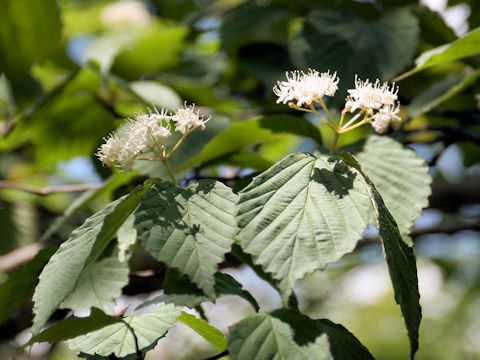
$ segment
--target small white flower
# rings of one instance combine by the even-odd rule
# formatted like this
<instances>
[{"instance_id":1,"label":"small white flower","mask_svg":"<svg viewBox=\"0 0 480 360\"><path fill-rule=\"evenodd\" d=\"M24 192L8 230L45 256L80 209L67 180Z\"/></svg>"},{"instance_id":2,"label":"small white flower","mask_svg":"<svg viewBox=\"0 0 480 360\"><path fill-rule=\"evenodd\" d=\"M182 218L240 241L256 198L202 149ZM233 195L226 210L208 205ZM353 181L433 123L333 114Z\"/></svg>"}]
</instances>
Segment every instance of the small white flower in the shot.
<instances>
[{"instance_id":1,"label":"small white flower","mask_svg":"<svg viewBox=\"0 0 480 360\"><path fill-rule=\"evenodd\" d=\"M314 101L318 101L325 96L333 96L338 89L338 84L339 80L336 76L336 73L330 74L330 72L320 73L310 68L308 73L301 72L297 70L286 74L287 81L277 82L277 85L273 89L274 93L278 96L277 103L286 103L293 100L297 100L297 106L310 106Z\"/></svg>"},{"instance_id":2,"label":"small white flower","mask_svg":"<svg viewBox=\"0 0 480 360\"><path fill-rule=\"evenodd\" d=\"M174 114L171 116L171 120L175 123L175 130L180 132L180 133L184 134L192 129L199 127L203 130L205 128L205 124L212 118L210 117L205 119L200 115L199 111L195 112L194 109L195 105L187 106L185 103L183 108L179 108L175 110Z\"/></svg>"},{"instance_id":3,"label":"small white flower","mask_svg":"<svg viewBox=\"0 0 480 360\"><path fill-rule=\"evenodd\" d=\"M362 81L355 75L355 89L348 89L349 96L345 99L347 100L345 107L352 113L358 109L372 112L373 110L377 110L384 106L390 105L394 104L397 99L398 87L395 89L394 83L390 89L387 83L381 84L378 78L372 85L367 78L367 81Z\"/></svg>"},{"instance_id":4,"label":"small white flower","mask_svg":"<svg viewBox=\"0 0 480 360\"><path fill-rule=\"evenodd\" d=\"M371 124L375 131L379 133L385 133L387 130L389 125L392 120L397 121L401 119L397 115L400 110L399 104L395 105L396 104L389 104L391 105L386 105L379 110L373 117Z\"/></svg>"},{"instance_id":5,"label":"small white flower","mask_svg":"<svg viewBox=\"0 0 480 360\"><path fill-rule=\"evenodd\" d=\"M116 132L110 135L105 141L106 141L99 149L98 153L96 154L105 166L120 165L126 172L132 169L133 162L138 155L149 150L157 143L163 144L167 138L171 135L169 122L170 117L163 109L160 113L138 114L134 120L128 119L126 125L121 128Z\"/></svg>"}]
</instances>

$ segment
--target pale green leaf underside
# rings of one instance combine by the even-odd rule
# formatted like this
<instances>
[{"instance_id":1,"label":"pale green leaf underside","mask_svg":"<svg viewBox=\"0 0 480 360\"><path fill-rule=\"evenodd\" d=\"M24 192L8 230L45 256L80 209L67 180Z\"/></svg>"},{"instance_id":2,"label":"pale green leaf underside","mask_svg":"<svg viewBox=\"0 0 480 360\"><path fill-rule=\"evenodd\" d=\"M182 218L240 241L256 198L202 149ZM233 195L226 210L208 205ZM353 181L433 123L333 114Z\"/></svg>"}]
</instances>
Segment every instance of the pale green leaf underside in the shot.
<instances>
[{"instance_id":1,"label":"pale green leaf underside","mask_svg":"<svg viewBox=\"0 0 480 360\"><path fill-rule=\"evenodd\" d=\"M320 360L333 359L330 353L327 337L325 333L321 334L318 328L316 333L306 333L305 329L295 329L288 323L277 317L263 313L254 315L242 320L230 328L230 334L228 342L229 353L233 360L255 360L272 359L279 360L283 359L287 360L305 360L316 359ZM309 339L301 339L296 341L295 336L301 337L306 334Z\"/></svg>"},{"instance_id":2,"label":"pale green leaf underside","mask_svg":"<svg viewBox=\"0 0 480 360\"><path fill-rule=\"evenodd\" d=\"M153 344L169 330L173 325L177 318L182 312L172 304L166 304L149 313L137 315L133 315L125 317L122 323L116 323L84 335L68 340L67 343L72 349L85 354L107 356L113 353L117 357L122 357L136 353L135 339L131 332L132 329L137 337L139 350L145 349ZM130 325L131 331L129 328L126 324Z\"/></svg>"},{"instance_id":3,"label":"pale green leaf underside","mask_svg":"<svg viewBox=\"0 0 480 360\"><path fill-rule=\"evenodd\" d=\"M230 189L221 183L210 180L202 180L185 188L167 182L154 185L144 198L135 214L135 226L143 247L157 259L177 268L188 277L211 298L215 297L214 282L214 275L217 270L217 265L224 259L224 255L230 250L236 226L235 217L235 204L237 197Z\"/></svg>"},{"instance_id":4,"label":"pale green leaf underside","mask_svg":"<svg viewBox=\"0 0 480 360\"><path fill-rule=\"evenodd\" d=\"M355 154L366 173L372 181L382 197L387 207L397 223L401 234L405 236L410 232L416 218L420 216L424 207L428 206L428 198L431 193L430 185L432 180L429 174L429 169L424 160L415 152L389 137L372 135L347 149Z\"/></svg>"},{"instance_id":5,"label":"pale green leaf underside","mask_svg":"<svg viewBox=\"0 0 480 360\"><path fill-rule=\"evenodd\" d=\"M38 284L33 297L35 303L34 308L35 317L32 332L36 335L47 321L50 316L74 289L85 269L99 257L114 235L117 230L135 208L144 192L145 188L110 203L102 210L93 215L71 234L70 238L60 246L56 253L52 256L40 275Z\"/></svg>"},{"instance_id":6,"label":"pale green leaf underside","mask_svg":"<svg viewBox=\"0 0 480 360\"><path fill-rule=\"evenodd\" d=\"M131 214L126 220L123 225L119 228L117 232L118 252L118 258L120 262L125 262L128 249L136 242L137 238L137 234L136 230L134 226L135 217Z\"/></svg>"},{"instance_id":7,"label":"pale green leaf underside","mask_svg":"<svg viewBox=\"0 0 480 360\"><path fill-rule=\"evenodd\" d=\"M121 295L122 289L128 282L129 267L128 262L120 262L116 251L113 254L98 261L91 265L81 276L74 291L65 299L61 306L62 308L79 309L83 309L87 310L93 307L97 307L107 314L114 315L115 298Z\"/></svg>"},{"instance_id":8,"label":"pale green leaf underside","mask_svg":"<svg viewBox=\"0 0 480 360\"><path fill-rule=\"evenodd\" d=\"M254 262L278 279L283 299L286 301L296 280L302 278L305 274L325 267L328 263L336 261L345 254L352 251L371 218L371 205L363 178L349 168L339 159L320 154L316 157L306 153L295 153L286 157L254 179L252 183L240 193L237 218L239 228L238 235L243 250L252 255Z\"/></svg>"}]
</instances>

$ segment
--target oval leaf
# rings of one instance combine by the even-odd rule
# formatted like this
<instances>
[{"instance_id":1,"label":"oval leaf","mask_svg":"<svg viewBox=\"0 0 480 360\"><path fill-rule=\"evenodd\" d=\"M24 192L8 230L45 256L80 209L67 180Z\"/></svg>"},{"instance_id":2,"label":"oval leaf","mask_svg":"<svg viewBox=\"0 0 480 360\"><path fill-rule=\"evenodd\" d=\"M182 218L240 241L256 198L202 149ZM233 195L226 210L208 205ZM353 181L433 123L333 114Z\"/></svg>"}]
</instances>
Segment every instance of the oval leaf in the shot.
<instances>
[{"instance_id":1,"label":"oval leaf","mask_svg":"<svg viewBox=\"0 0 480 360\"><path fill-rule=\"evenodd\" d=\"M203 290L207 296L213 299L215 295L214 284L214 275L217 270L217 266L223 259L225 254L230 250L236 226L234 215L237 196L230 189L221 183L210 180L202 180L186 187L182 187L166 182L155 184L143 199L134 215L136 217L135 224L138 236L146 250L159 260L177 268Z\"/></svg>"},{"instance_id":2,"label":"oval leaf","mask_svg":"<svg viewBox=\"0 0 480 360\"><path fill-rule=\"evenodd\" d=\"M279 285L285 303L296 280L301 278L307 273L325 267L327 263L334 262L347 253L353 250L369 222L371 207L364 180L355 171L351 171L341 160L320 154L316 157L305 153L295 153L286 157L260 175L246 188L240 192L237 219L239 228L238 237L245 252L251 254L255 263L262 266L265 271L272 273L274 278L280 280Z\"/></svg>"}]
</instances>

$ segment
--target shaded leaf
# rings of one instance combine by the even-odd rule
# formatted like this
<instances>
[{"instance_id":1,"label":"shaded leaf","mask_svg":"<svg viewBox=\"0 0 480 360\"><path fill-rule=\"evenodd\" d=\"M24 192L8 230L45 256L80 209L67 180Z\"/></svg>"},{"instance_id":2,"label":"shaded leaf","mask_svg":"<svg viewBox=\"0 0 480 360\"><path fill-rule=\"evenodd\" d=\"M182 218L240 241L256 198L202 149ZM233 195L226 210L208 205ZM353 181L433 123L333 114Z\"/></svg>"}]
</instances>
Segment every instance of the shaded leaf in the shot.
<instances>
[{"instance_id":1,"label":"shaded leaf","mask_svg":"<svg viewBox=\"0 0 480 360\"><path fill-rule=\"evenodd\" d=\"M164 292L163 294L145 302L138 307L142 308L149 305L163 302L168 303L172 303L178 306L185 306L193 308L203 302L208 301L208 299L202 291L185 276L179 272L177 268L168 268L165 279L164 286ZM248 301L254 308L257 312L259 308L258 304L248 291L242 289L242 285L231 276L225 273L217 272L215 275L215 290L217 298L223 295L236 295L241 297Z\"/></svg>"},{"instance_id":2,"label":"shaded leaf","mask_svg":"<svg viewBox=\"0 0 480 360\"><path fill-rule=\"evenodd\" d=\"M118 229L137 206L141 198L148 189L148 185L142 188L138 188L130 194L110 203L107 207L88 218L80 227L73 231L69 239L60 246L56 253L52 256L40 275L38 284L33 295L35 315L32 328L33 334L37 334L46 323L51 314L57 309L64 300L74 289L81 276L100 255L107 246Z\"/></svg>"},{"instance_id":3,"label":"shaded leaf","mask_svg":"<svg viewBox=\"0 0 480 360\"><path fill-rule=\"evenodd\" d=\"M328 70L337 71L341 79L339 91L342 93L353 84L355 73L361 78L378 78L386 80L391 78L411 62L417 46L417 37L419 32L418 21L407 8L401 8L386 13L375 21L367 22L352 13L334 11L314 10L309 14L302 30L290 40L290 53L295 64L299 67L305 69L310 67L322 72Z\"/></svg>"},{"instance_id":4,"label":"shaded leaf","mask_svg":"<svg viewBox=\"0 0 480 360\"><path fill-rule=\"evenodd\" d=\"M28 0L17 0L13 1L0 1L0 72L13 73L19 73L27 71L34 62L41 62L45 60L55 52L59 46L62 26L60 16L60 10L56 0L46 0L33 2Z\"/></svg>"},{"instance_id":5,"label":"shaded leaf","mask_svg":"<svg viewBox=\"0 0 480 360\"><path fill-rule=\"evenodd\" d=\"M254 178L253 182L239 193L237 220L239 229L237 235L244 251L252 255L254 263L262 266L263 270L272 274L274 279L278 279L284 302L286 302L296 281L308 273L325 267L328 263L336 261L345 254L352 251L370 221L371 206L364 181L355 171L351 171L341 160L320 154L316 157L306 153L295 153L286 157L265 172Z\"/></svg>"},{"instance_id":6,"label":"shaded leaf","mask_svg":"<svg viewBox=\"0 0 480 360\"><path fill-rule=\"evenodd\" d=\"M29 299L31 298L38 281L38 276L46 263L56 250L56 247L48 247L48 248L41 250L33 259L16 271L11 274L8 280L0 285L0 307L2 310L0 313L0 324L4 323L7 319Z\"/></svg>"},{"instance_id":7,"label":"shaded leaf","mask_svg":"<svg viewBox=\"0 0 480 360\"><path fill-rule=\"evenodd\" d=\"M460 74L450 73L443 79L435 83L414 98L409 107L409 112L412 117L418 116L431 110L447 100L451 98L474 83L480 75L480 70L479 70L465 74Z\"/></svg>"},{"instance_id":8,"label":"shaded leaf","mask_svg":"<svg viewBox=\"0 0 480 360\"><path fill-rule=\"evenodd\" d=\"M227 346L227 340L223 334L217 329L206 322L205 320L196 318L195 316L184 312L177 318L177 321L185 324L191 328L196 332L203 337L219 351L224 351Z\"/></svg>"},{"instance_id":9,"label":"shaded leaf","mask_svg":"<svg viewBox=\"0 0 480 360\"><path fill-rule=\"evenodd\" d=\"M396 223L386 206L379 192L363 170L357 160L350 154L345 152L341 155L349 165L355 168L364 178L368 184L372 202L378 222L378 226L384 249L385 256L393 286L395 294L396 301L400 306L405 322L407 328L411 346L411 358L413 359L418 347L419 326L422 318L418 285L416 262L415 256L412 248L403 241Z\"/></svg>"},{"instance_id":10,"label":"shaded leaf","mask_svg":"<svg viewBox=\"0 0 480 360\"><path fill-rule=\"evenodd\" d=\"M223 259L225 254L230 250L236 225L234 216L236 196L231 189L220 183L210 180L202 180L184 188L168 182L157 183L150 190L141 202L139 207L135 214L135 225L138 236L144 248L157 259L177 268L203 290L210 299L215 297L214 282L214 275L217 270L217 266Z\"/></svg>"},{"instance_id":11,"label":"shaded leaf","mask_svg":"<svg viewBox=\"0 0 480 360\"><path fill-rule=\"evenodd\" d=\"M394 81L398 81L430 67L455 60L461 59L470 56L476 55L480 53L480 28L476 28L455 41L435 48L422 53L415 61L415 68L397 77Z\"/></svg>"},{"instance_id":12,"label":"shaded leaf","mask_svg":"<svg viewBox=\"0 0 480 360\"><path fill-rule=\"evenodd\" d=\"M67 344L73 349L80 352L80 356L91 355L108 356L113 353L116 357L124 357L136 353L136 341L138 341L138 348L140 351L151 348L173 325L175 321L182 312L171 304L167 304L157 308L153 311L145 314L126 316L121 323L115 323L81 336L68 340ZM132 333L135 332L136 340Z\"/></svg>"}]
</instances>

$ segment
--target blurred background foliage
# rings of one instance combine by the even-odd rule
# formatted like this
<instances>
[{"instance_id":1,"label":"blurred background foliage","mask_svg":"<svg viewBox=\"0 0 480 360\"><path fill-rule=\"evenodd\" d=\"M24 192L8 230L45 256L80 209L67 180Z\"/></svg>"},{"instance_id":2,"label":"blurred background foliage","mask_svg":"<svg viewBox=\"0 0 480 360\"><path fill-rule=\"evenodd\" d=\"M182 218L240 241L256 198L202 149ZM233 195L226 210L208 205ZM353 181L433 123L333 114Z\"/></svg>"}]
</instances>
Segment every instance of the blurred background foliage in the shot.
<instances>
[{"instance_id":1,"label":"blurred background foliage","mask_svg":"<svg viewBox=\"0 0 480 360\"><path fill-rule=\"evenodd\" d=\"M28 0L0 0L0 233L0 281L5 281L17 263L7 263L16 248L37 249L47 244L60 244L86 217L148 176L165 177L164 169L154 164L136 164L136 171L127 175L102 167L94 154L104 138L124 120L149 106L173 108L185 102L196 103L204 113L213 115L206 132L197 132L172 159L173 166L188 179L215 177L241 188L250 175L263 170L292 150L314 151L314 142L306 136L308 129L288 130L280 123L302 115L276 103L272 87L288 70L313 68L319 71L336 70L341 80L339 92L327 105L339 109L355 77L390 80L414 67L414 61L421 53L455 40L480 26L480 3L476 0L423 1L285 0L152 0L148 1ZM421 327L419 359L477 359L480 355L480 141L480 36L471 39L471 56L441 63L399 81L403 121L387 134L418 151L430 165L434 181L430 207L418 221L412 235L419 259L419 273L424 319ZM399 310L395 303L375 230L368 230L357 251L323 272L312 274L297 285L304 312L316 317L327 317L348 327L370 350L377 359L405 359L408 355L408 343ZM31 304L27 304L2 326L0 352L9 358L31 321ZM190 333L170 341L151 359L201 359L204 345ZM231 299L206 310L213 324L224 330L245 312L245 304ZM258 297L265 311L280 305L278 298L247 269L230 270ZM53 348L39 346L32 357L56 359L75 358L63 345ZM340 138L341 145L349 144L372 130L363 127ZM133 270L146 269L153 265L139 255L132 260ZM85 183L86 192L62 191L64 185ZM162 286L145 282L132 293L150 292ZM325 147L331 141L329 132L321 130ZM226 136L215 142L210 141L226 130Z\"/></svg>"}]
</instances>

